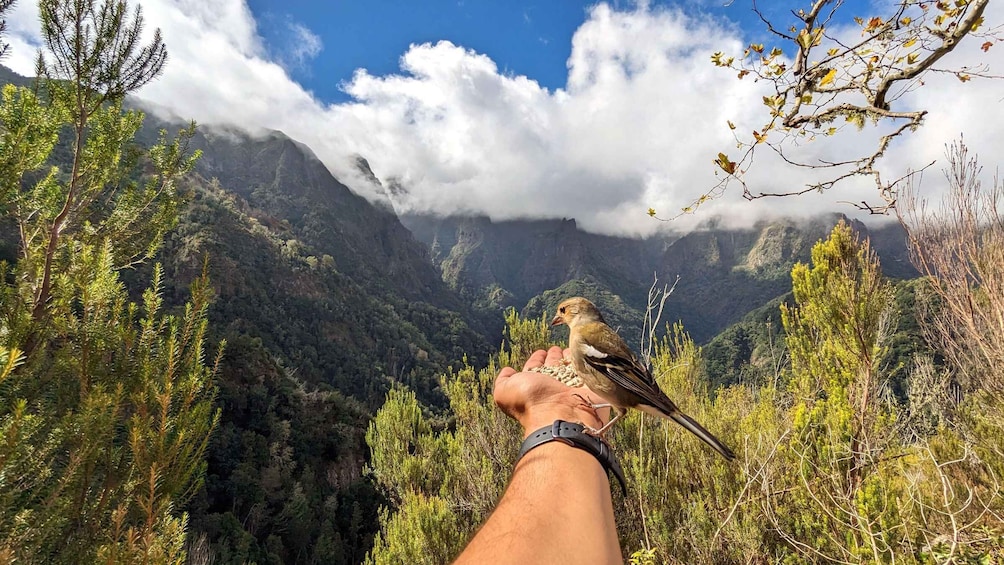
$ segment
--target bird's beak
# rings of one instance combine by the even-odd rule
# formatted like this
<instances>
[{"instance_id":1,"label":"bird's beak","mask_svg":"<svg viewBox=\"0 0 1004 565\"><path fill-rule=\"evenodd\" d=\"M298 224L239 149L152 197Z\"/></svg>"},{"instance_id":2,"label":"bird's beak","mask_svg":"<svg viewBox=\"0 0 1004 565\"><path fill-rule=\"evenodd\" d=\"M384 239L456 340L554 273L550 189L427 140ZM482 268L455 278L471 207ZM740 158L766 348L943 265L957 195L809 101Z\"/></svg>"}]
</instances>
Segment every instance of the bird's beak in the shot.
<instances>
[{"instance_id":1,"label":"bird's beak","mask_svg":"<svg viewBox=\"0 0 1004 565\"><path fill-rule=\"evenodd\" d=\"M565 323L565 321L562 316L558 315L556 316L555 316L551 322L551 326L556 326Z\"/></svg>"}]
</instances>

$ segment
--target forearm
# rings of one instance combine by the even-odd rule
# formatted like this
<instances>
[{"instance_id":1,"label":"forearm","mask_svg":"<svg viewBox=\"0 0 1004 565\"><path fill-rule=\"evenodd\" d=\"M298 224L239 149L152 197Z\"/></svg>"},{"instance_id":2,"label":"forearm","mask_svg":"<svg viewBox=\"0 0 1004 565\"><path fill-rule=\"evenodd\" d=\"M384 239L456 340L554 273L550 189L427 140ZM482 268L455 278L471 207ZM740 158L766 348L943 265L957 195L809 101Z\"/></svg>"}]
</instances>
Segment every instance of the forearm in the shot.
<instances>
[{"instance_id":1,"label":"forearm","mask_svg":"<svg viewBox=\"0 0 1004 565\"><path fill-rule=\"evenodd\" d=\"M516 466L510 484L494 512L455 563L460 565L481 563L531 565L536 563L609 564L622 562L617 538L609 483L603 468L595 457L583 450L558 442L551 442L531 450Z\"/></svg>"}]
</instances>

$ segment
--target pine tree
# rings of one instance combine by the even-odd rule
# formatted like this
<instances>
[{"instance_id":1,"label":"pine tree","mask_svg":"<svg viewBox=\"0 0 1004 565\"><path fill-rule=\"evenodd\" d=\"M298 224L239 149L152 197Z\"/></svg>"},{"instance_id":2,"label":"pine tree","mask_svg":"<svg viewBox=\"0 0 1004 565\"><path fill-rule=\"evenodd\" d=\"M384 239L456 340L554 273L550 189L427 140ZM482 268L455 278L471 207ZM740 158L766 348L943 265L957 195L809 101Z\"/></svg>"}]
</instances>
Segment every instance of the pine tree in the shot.
<instances>
[{"instance_id":1,"label":"pine tree","mask_svg":"<svg viewBox=\"0 0 1004 565\"><path fill-rule=\"evenodd\" d=\"M0 57L1 59L7 52L10 46L1 39L6 31L6 20L2 18L2 15L13 6L15 0L0 0Z\"/></svg>"},{"instance_id":2,"label":"pine tree","mask_svg":"<svg viewBox=\"0 0 1004 565\"><path fill-rule=\"evenodd\" d=\"M211 290L205 277L194 283L190 302L178 316L162 312L159 267L140 305L131 303L118 272L154 256L165 231L173 227L181 198L175 182L195 164L186 147L195 125L172 140L165 135L147 152L133 142L144 118L140 112L123 109L124 96L157 77L167 57L158 31L149 44L142 44L143 15L120 0L40 0L40 10L46 54L39 54L35 89L5 87L0 105L0 211L19 236L19 257L13 265L0 265L0 534L0 562L103 563L180 563L184 561L185 517L179 509L201 483L207 439L215 424L213 366L207 366L204 344Z\"/></svg>"}]
</instances>

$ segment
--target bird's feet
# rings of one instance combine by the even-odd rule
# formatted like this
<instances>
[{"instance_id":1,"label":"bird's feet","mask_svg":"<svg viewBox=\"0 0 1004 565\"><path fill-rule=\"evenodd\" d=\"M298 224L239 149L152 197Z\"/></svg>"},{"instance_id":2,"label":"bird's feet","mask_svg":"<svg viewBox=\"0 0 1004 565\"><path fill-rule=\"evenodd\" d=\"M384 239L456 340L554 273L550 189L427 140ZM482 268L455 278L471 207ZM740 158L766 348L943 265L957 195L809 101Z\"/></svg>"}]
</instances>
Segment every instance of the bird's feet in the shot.
<instances>
[{"instance_id":1,"label":"bird's feet","mask_svg":"<svg viewBox=\"0 0 1004 565\"><path fill-rule=\"evenodd\" d=\"M609 403L594 403L589 399L577 393L573 394L581 401L580 406L582 409L590 411L597 421L602 423L603 419L600 416L597 410L605 408L612 408L616 412L618 409ZM583 431L589 435L604 439L604 434L610 425L620 416L619 412L612 420L598 429L592 427L582 422L578 422L583 426Z\"/></svg>"}]
</instances>

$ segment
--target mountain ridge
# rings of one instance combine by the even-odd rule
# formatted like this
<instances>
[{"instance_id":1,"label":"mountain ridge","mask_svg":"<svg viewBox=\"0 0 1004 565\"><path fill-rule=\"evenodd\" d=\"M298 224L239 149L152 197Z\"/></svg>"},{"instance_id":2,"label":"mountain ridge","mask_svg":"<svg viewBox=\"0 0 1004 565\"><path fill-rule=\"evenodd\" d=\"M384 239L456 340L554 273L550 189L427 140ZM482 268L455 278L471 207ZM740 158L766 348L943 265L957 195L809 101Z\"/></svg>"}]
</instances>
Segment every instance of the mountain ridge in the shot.
<instances>
[{"instance_id":1,"label":"mountain ridge","mask_svg":"<svg viewBox=\"0 0 1004 565\"><path fill-rule=\"evenodd\" d=\"M675 285L674 295L668 301L662 322L680 321L699 343L707 340L765 302L790 291L790 269L797 262L807 262L814 242L826 237L838 220L848 220L861 235L871 237L892 278L909 278L916 275L908 261L905 236L898 224L868 226L836 212L809 219L780 219L760 221L748 229L727 229L711 220L705 228L685 233L668 232L642 239L592 234L579 228L573 219L493 221L486 217L402 215L400 220L418 239L430 247L429 254L447 284L480 309L497 310L513 307L528 315L542 315L570 292L585 292L601 306L620 310L621 321L640 328L653 283Z\"/></svg>"}]
</instances>

